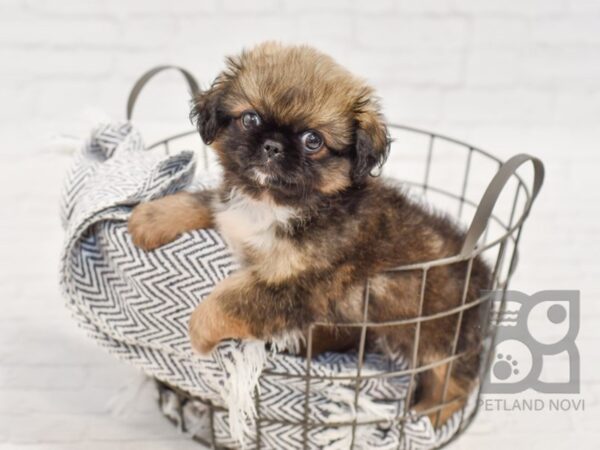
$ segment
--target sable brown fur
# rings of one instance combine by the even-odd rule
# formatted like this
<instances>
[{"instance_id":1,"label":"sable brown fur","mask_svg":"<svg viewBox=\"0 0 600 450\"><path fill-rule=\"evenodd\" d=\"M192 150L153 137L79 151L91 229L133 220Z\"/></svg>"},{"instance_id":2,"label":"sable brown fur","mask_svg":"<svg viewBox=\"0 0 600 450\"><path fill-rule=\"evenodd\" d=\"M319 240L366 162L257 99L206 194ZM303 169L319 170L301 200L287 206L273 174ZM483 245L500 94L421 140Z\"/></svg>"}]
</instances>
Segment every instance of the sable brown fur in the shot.
<instances>
[{"instance_id":1,"label":"sable brown fur","mask_svg":"<svg viewBox=\"0 0 600 450\"><path fill-rule=\"evenodd\" d=\"M464 291L467 303L476 299L489 285L490 272L480 259L474 259L469 283L465 290L467 262L429 268L424 288L421 271L384 272L394 267L457 255L465 236L451 221L408 199L400 189L368 174L386 161L390 141L373 89L321 53L309 47L266 43L227 60L227 67L209 89L196 96L192 114L203 140L215 149L223 170L223 182L217 190L193 194L179 194L138 206L129 221L134 242L147 250L170 241L186 230L215 226L241 260L242 268L217 286L212 294L199 305L190 319L190 338L195 349L206 354L223 338L258 338L268 340L290 333L305 333L312 322L355 323L363 321L363 288L367 279L370 283L368 321L377 323L439 313L460 306ZM422 370L416 408L435 418L435 412L426 411L442 401L447 373L446 401L459 399L440 410L440 424L461 407L478 374L481 321L478 307L465 310L456 351L468 353L451 364L434 364L451 355L458 314L421 323L416 366L433 365L431 370ZM415 324L369 328L368 345L371 351L403 352L410 360L414 349ZM346 349L357 346L357 333L324 326L316 335L314 351ZM307 152L301 138L308 129L323 137L323 146L316 152ZM249 128L243 122L248 111L258 114L261 125ZM269 153L267 142L278 142L282 151ZM425 289L423 309L419 311L420 290Z\"/></svg>"},{"instance_id":2,"label":"sable brown fur","mask_svg":"<svg viewBox=\"0 0 600 450\"><path fill-rule=\"evenodd\" d=\"M210 228L215 227L210 206L211 195L207 191L195 193L182 192L150 202L139 204L128 222L128 229L132 236L134 244L147 250L151 250L174 240L183 232L196 229Z\"/></svg>"}]
</instances>

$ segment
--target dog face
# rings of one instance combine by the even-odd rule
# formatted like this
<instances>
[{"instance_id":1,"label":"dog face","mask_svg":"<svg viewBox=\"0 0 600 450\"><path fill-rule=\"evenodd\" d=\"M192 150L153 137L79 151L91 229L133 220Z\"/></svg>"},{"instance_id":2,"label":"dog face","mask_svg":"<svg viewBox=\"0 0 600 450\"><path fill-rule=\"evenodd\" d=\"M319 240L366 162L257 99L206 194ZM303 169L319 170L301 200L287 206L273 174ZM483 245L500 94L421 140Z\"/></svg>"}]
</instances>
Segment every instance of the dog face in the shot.
<instances>
[{"instance_id":1,"label":"dog face","mask_svg":"<svg viewBox=\"0 0 600 450\"><path fill-rule=\"evenodd\" d=\"M384 163L389 147L388 134L371 88L345 70L329 57L309 47L265 43L236 57L227 58L227 69L217 77L210 88L195 98L192 114L204 143L213 144L223 167L226 183L254 196L268 195L278 202L305 201L312 197L333 195L363 184L373 168Z\"/></svg>"}]
</instances>

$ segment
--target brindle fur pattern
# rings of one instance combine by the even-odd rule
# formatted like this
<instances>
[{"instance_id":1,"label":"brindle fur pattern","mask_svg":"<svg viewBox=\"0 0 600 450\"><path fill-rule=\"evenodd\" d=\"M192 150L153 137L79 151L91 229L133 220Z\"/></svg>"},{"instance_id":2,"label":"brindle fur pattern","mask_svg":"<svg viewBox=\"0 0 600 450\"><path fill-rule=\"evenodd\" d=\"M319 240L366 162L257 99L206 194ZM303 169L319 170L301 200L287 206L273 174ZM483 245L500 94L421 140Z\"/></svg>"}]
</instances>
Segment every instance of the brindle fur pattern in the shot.
<instances>
[{"instance_id":1,"label":"brindle fur pattern","mask_svg":"<svg viewBox=\"0 0 600 450\"><path fill-rule=\"evenodd\" d=\"M225 338L258 338L267 340L293 332L306 332L311 322L346 323L363 321L363 290L366 280L370 280L369 322L381 322L418 317L423 272L384 272L393 267L457 255L465 235L450 220L409 199L402 190L380 178L370 177L370 172L386 160L390 142L373 90L322 53L308 47L266 43L227 60L227 67L209 89L196 96L192 114L203 140L215 149L223 169L223 181L218 189L194 194L179 194L136 207L129 223L135 243L149 249L168 242L187 230L215 225L241 260L243 268L222 283L198 306L190 321L190 335L194 348L204 354ZM416 343L418 347L418 367L450 356L458 314L439 319L422 322L419 343L414 342L415 324L373 328L368 331L368 347L374 351L401 351L410 358ZM464 312L457 350L473 352L453 363L446 399L466 395L477 377L481 322L478 307ZM422 315L429 315L460 306L463 294L467 262L431 268L427 273ZM417 409L425 410L440 402L448 364L421 373ZM318 330L314 351L346 349L357 346L357 332ZM475 300L489 286L490 272L481 259L475 259L465 301ZM305 153L299 136L306 130L316 130L324 139L324 146L317 153ZM268 160L262 147L267 138L283 144L282 156L275 161ZM244 111L255 111L262 119L261 126L246 130L240 119ZM459 400L441 410L440 424L465 403Z\"/></svg>"}]
</instances>

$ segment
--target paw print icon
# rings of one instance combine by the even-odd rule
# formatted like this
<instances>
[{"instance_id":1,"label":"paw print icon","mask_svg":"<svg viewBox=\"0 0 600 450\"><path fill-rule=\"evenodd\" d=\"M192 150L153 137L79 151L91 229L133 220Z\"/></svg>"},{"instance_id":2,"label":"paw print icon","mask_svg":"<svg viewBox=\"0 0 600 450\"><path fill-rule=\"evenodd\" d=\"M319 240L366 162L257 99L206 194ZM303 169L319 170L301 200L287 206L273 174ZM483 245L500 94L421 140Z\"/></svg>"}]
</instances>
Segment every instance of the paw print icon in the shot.
<instances>
[{"instance_id":1,"label":"paw print icon","mask_svg":"<svg viewBox=\"0 0 600 450\"><path fill-rule=\"evenodd\" d=\"M493 353L481 392L488 393L516 394L531 389L541 393L579 393L580 361L579 353L576 343L580 322L580 291L563 290L559 291L541 291L531 296L517 291L492 291L492 300L496 308L496 314L491 326L496 327L496 337L494 343Z\"/></svg>"},{"instance_id":2,"label":"paw print icon","mask_svg":"<svg viewBox=\"0 0 600 450\"><path fill-rule=\"evenodd\" d=\"M509 378L513 375L519 375L518 361L512 358L512 355L509 354L505 356L499 352L496 356L497 360L494 364L493 368L494 374L498 379L505 380Z\"/></svg>"}]
</instances>

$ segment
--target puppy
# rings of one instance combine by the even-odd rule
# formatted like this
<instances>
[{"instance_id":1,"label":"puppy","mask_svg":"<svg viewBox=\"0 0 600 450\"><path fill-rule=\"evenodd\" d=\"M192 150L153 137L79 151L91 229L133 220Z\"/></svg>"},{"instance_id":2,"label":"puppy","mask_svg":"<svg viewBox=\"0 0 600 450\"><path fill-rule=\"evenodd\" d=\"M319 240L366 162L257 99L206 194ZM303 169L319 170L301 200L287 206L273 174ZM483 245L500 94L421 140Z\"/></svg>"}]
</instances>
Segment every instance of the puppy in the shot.
<instances>
[{"instance_id":1,"label":"puppy","mask_svg":"<svg viewBox=\"0 0 600 450\"><path fill-rule=\"evenodd\" d=\"M327 56L309 47L266 43L227 60L227 66L208 89L195 98L192 114L203 141L215 149L224 173L219 189L194 193L180 193L136 206L128 223L134 243L147 251L167 243L189 230L216 227L239 258L243 267L219 284L192 314L188 327L193 348L207 354L219 341L230 338L271 340L292 333L306 333L310 324L316 321L332 324L363 322L363 290L369 280L367 320L374 323L433 315L460 306L464 292L466 302L474 301L489 284L490 274L482 260L430 267L424 278L422 271L385 272L394 267L452 256L459 252L464 236L450 221L409 200L402 191L369 174L384 163L391 143L374 91ZM426 413L440 425L463 404L476 379L479 365L480 318L476 307L462 313L421 322L417 343L415 323L368 328L367 343L370 350L402 352L421 366L416 410ZM313 351L342 350L356 345L360 327L317 327ZM447 361L455 344L458 352L467 353L451 363ZM425 300L421 307L419 299L423 292ZM444 400L451 403L435 409ZM460 333L454 336L460 319Z\"/></svg>"}]
</instances>

